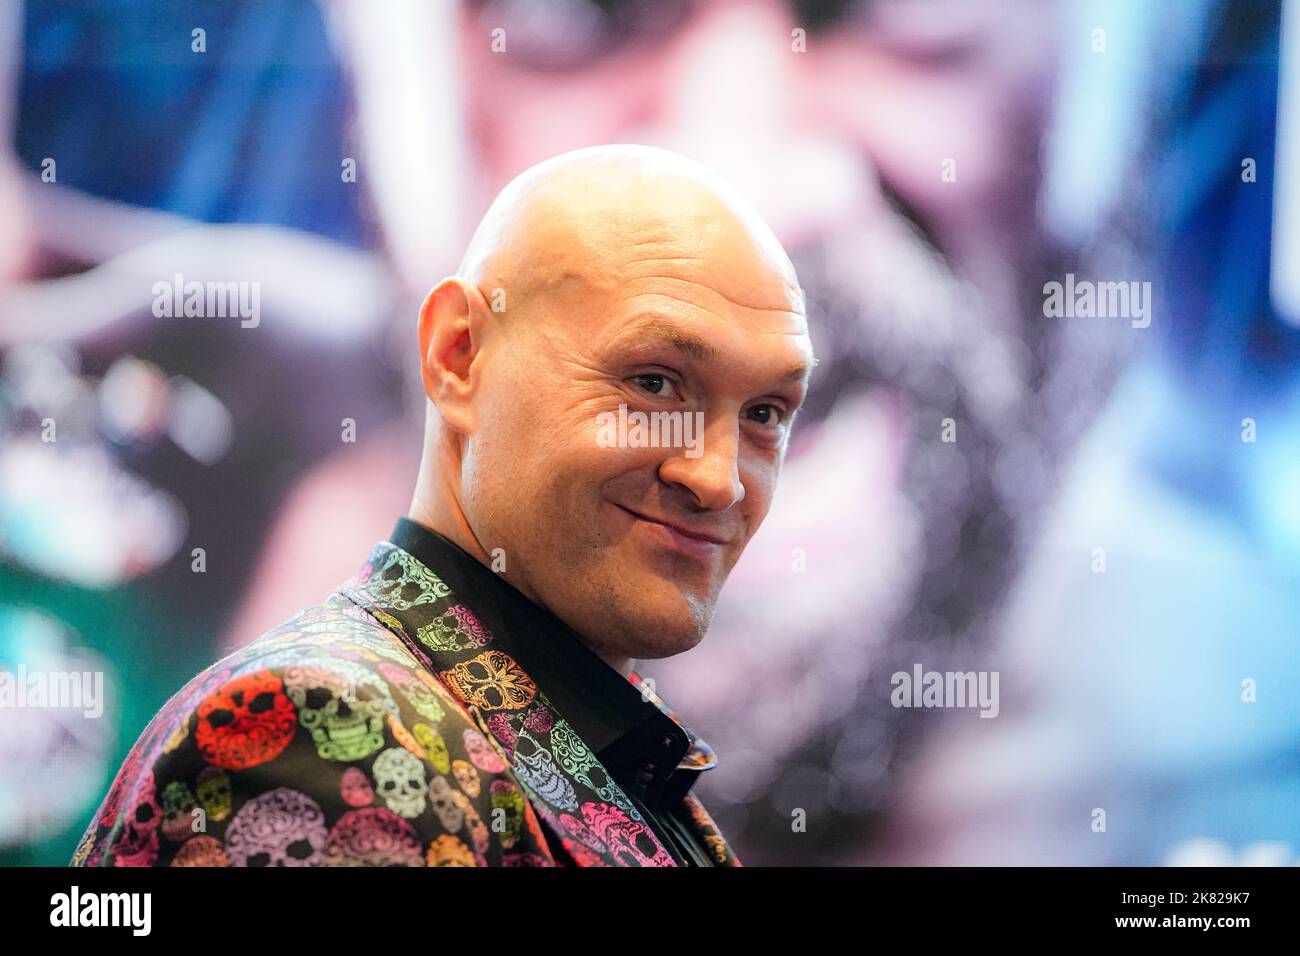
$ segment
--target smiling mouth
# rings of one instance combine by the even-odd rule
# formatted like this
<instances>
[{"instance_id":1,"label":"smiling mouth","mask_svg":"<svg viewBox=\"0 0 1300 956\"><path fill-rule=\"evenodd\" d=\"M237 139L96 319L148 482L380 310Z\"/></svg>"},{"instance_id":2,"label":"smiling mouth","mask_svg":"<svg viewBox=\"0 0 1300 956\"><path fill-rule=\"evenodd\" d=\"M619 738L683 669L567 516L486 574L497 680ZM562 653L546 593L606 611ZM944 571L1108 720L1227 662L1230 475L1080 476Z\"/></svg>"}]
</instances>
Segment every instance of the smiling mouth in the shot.
<instances>
[{"instance_id":1,"label":"smiling mouth","mask_svg":"<svg viewBox=\"0 0 1300 956\"><path fill-rule=\"evenodd\" d=\"M691 529L681 524L655 518L614 503L616 507L635 518L667 529L682 537L703 543L719 546L728 543L728 539L718 534Z\"/></svg>"}]
</instances>

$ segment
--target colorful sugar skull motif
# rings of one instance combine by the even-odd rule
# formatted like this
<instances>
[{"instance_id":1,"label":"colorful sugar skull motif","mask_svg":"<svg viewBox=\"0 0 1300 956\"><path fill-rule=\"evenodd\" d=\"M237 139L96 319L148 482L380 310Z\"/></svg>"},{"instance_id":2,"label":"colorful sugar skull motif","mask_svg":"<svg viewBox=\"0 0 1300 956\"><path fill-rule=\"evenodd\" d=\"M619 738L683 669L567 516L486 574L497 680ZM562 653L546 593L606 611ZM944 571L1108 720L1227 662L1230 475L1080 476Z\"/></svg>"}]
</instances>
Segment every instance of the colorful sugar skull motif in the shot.
<instances>
[{"instance_id":1,"label":"colorful sugar skull motif","mask_svg":"<svg viewBox=\"0 0 1300 956\"><path fill-rule=\"evenodd\" d=\"M163 820L161 826L163 834L169 839L178 842L183 842L196 832L194 828L196 820L206 822L203 814L196 817L193 811L198 808L197 802L189 787L183 781L172 781L165 786L162 795L162 806Z\"/></svg>"},{"instance_id":2,"label":"colorful sugar skull motif","mask_svg":"<svg viewBox=\"0 0 1300 956\"><path fill-rule=\"evenodd\" d=\"M477 797L481 790L481 784L476 768L466 760L454 760L452 767L452 772L462 791L471 797Z\"/></svg>"},{"instance_id":3,"label":"colorful sugar skull motif","mask_svg":"<svg viewBox=\"0 0 1300 956\"><path fill-rule=\"evenodd\" d=\"M459 651L482 647L490 642L491 637L483 626L468 608L463 605L455 605L416 632L419 640L433 651Z\"/></svg>"},{"instance_id":4,"label":"colorful sugar skull motif","mask_svg":"<svg viewBox=\"0 0 1300 956\"><path fill-rule=\"evenodd\" d=\"M372 769L376 791L389 809L407 819L418 817L425 809L429 787L425 772L425 765L407 750L399 746L382 751L375 760Z\"/></svg>"},{"instance_id":5,"label":"colorful sugar skull motif","mask_svg":"<svg viewBox=\"0 0 1300 956\"><path fill-rule=\"evenodd\" d=\"M155 775L150 771L140 782L136 797L122 822L122 834L118 839L115 866L143 866L152 865L159 853L159 829L162 819L162 811L155 794Z\"/></svg>"},{"instance_id":6,"label":"colorful sugar skull motif","mask_svg":"<svg viewBox=\"0 0 1300 956\"><path fill-rule=\"evenodd\" d=\"M339 658L339 646L337 642L330 647L328 655L319 656L313 661L302 662L300 655L293 657L283 651L261 662L273 661L285 671L287 689L293 672L305 665L332 673L345 689L346 697L373 701L380 704L392 717L400 718L400 708L393 696L386 680L375 671L377 656L369 655L370 663L354 659Z\"/></svg>"},{"instance_id":7,"label":"colorful sugar skull motif","mask_svg":"<svg viewBox=\"0 0 1300 956\"><path fill-rule=\"evenodd\" d=\"M175 867L230 867L230 856L221 841L211 836L201 835L190 838L182 845L169 865Z\"/></svg>"},{"instance_id":8,"label":"colorful sugar skull motif","mask_svg":"<svg viewBox=\"0 0 1300 956\"><path fill-rule=\"evenodd\" d=\"M369 577L364 587L366 592L380 605L392 610L403 611L422 605L433 604L450 593L450 588L429 569L403 550L394 548L386 555L378 566L378 571Z\"/></svg>"},{"instance_id":9,"label":"colorful sugar skull motif","mask_svg":"<svg viewBox=\"0 0 1300 956\"><path fill-rule=\"evenodd\" d=\"M500 773L506 768L506 762L491 741L483 734L476 730L466 729L463 734L465 748L474 767L491 774Z\"/></svg>"},{"instance_id":10,"label":"colorful sugar skull motif","mask_svg":"<svg viewBox=\"0 0 1300 956\"><path fill-rule=\"evenodd\" d=\"M411 824L386 808L369 808L350 811L344 814L329 832L325 855L329 866L425 866L420 836Z\"/></svg>"},{"instance_id":11,"label":"colorful sugar skull motif","mask_svg":"<svg viewBox=\"0 0 1300 956\"><path fill-rule=\"evenodd\" d=\"M576 811L579 804L572 781L565 777L549 752L538 744L530 734L520 734L517 739L514 770L520 779L549 805L560 810Z\"/></svg>"},{"instance_id":12,"label":"colorful sugar skull motif","mask_svg":"<svg viewBox=\"0 0 1300 956\"><path fill-rule=\"evenodd\" d=\"M431 689L411 674L410 670L385 662L378 665L379 672L390 684L398 689L420 716L435 724L442 720L444 712L443 705Z\"/></svg>"},{"instance_id":13,"label":"colorful sugar skull motif","mask_svg":"<svg viewBox=\"0 0 1300 956\"><path fill-rule=\"evenodd\" d=\"M490 649L441 673L441 678L457 696L484 710L520 709L531 703L536 693L536 688L532 680L511 657L502 652Z\"/></svg>"},{"instance_id":14,"label":"colorful sugar skull motif","mask_svg":"<svg viewBox=\"0 0 1300 956\"><path fill-rule=\"evenodd\" d=\"M263 794L244 804L234 817L226 833L225 842L232 864L236 866L281 867L322 866L325 860L324 850L328 832L320 806L308 795L286 788L279 788Z\"/></svg>"},{"instance_id":15,"label":"colorful sugar skull motif","mask_svg":"<svg viewBox=\"0 0 1300 956\"><path fill-rule=\"evenodd\" d=\"M321 759L333 761L355 762L381 749L384 744L384 723L386 711L380 700L357 699L354 685L334 670L313 666L286 669L285 686L289 697L297 708L299 722L309 733Z\"/></svg>"},{"instance_id":16,"label":"colorful sugar skull motif","mask_svg":"<svg viewBox=\"0 0 1300 956\"><path fill-rule=\"evenodd\" d=\"M450 832L456 832L460 830L464 822L465 813L460 804L456 801L452 787L445 776L439 776L434 778L429 788L429 797L432 808L444 828Z\"/></svg>"},{"instance_id":17,"label":"colorful sugar skull motif","mask_svg":"<svg viewBox=\"0 0 1300 956\"><path fill-rule=\"evenodd\" d=\"M613 780L609 777L592 752L568 723L562 720L552 726L550 740L554 757L565 773L569 774L595 792L602 800L615 803L624 810L635 813L633 805Z\"/></svg>"},{"instance_id":18,"label":"colorful sugar skull motif","mask_svg":"<svg viewBox=\"0 0 1300 956\"><path fill-rule=\"evenodd\" d=\"M527 671L434 572L389 543L374 550L368 573L197 676L168 701L136 742L73 856L73 865L157 866L432 866L675 865L671 856L574 727L557 714ZM720 865L739 865L699 802L688 796L693 829Z\"/></svg>"},{"instance_id":19,"label":"colorful sugar skull motif","mask_svg":"<svg viewBox=\"0 0 1300 956\"><path fill-rule=\"evenodd\" d=\"M449 866L472 867L477 865L473 852L460 838L449 834L444 834L433 840L426 855L426 864L431 867L440 866Z\"/></svg>"},{"instance_id":20,"label":"colorful sugar skull motif","mask_svg":"<svg viewBox=\"0 0 1300 956\"><path fill-rule=\"evenodd\" d=\"M284 751L292 741L298 723L292 702L285 694L282 679L270 670L260 670L230 679L199 704L196 736L199 748L208 763L231 770L243 769L268 762Z\"/></svg>"},{"instance_id":21,"label":"colorful sugar skull motif","mask_svg":"<svg viewBox=\"0 0 1300 956\"><path fill-rule=\"evenodd\" d=\"M231 814L233 799L229 775L214 767L207 767L198 775L196 790L197 796L210 822L222 822Z\"/></svg>"},{"instance_id":22,"label":"colorful sugar skull motif","mask_svg":"<svg viewBox=\"0 0 1300 956\"><path fill-rule=\"evenodd\" d=\"M375 793L364 771L357 767L349 767L344 771L340 786L340 791L343 801L353 807L368 807L375 801Z\"/></svg>"},{"instance_id":23,"label":"colorful sugar skull motif","mask_svg":"<svg viewBox=\"0 0 1300 956\"><path fill-rule=\"evenodd\" d=\"M659 844L646 824L629 818L620 808L601 803L584 803L581 809L581 820L567 814L562 815L560 819L572 837L591 849L612 853L620 865L635 866L672 866L673 862L666 850Z\"/></svg>"},{"instance_id":24,"label":"colorful sugar skull motif","mask_svg":"<svg viewBox=\"0 0 1300 956\"><path fill-rule=\"evenodd\" d=\"M435 770L442 774L450 772L450 758L446 743L438 732L428 725L421 723L416 723L413 728L413 735L424 751Z\"/></svg>"}]
</instances>

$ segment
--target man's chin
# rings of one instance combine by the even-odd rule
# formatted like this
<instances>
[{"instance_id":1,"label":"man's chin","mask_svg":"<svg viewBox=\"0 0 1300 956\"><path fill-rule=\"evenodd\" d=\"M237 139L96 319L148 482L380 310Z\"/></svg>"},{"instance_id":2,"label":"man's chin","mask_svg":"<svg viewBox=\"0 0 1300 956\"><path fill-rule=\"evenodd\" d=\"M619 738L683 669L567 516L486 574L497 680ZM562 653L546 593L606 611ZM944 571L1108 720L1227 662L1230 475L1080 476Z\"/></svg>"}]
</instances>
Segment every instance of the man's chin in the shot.
<instances>
[{"instance_id":1,"label":"man's chin","mask_svg":"<svg viewBox=\"0 0 1300 956\"><path fill-rule=\"evenodd\" d=\"M575 631L588 636L589 641L610 655L639 659L657 659L675 656L696 646L703 639L713 616L717 595L707 582L687 582L660 569L643 565L635 558L586 567L569 589L567 605L577 613L571 615L561 614Z\"/></svg>"},{"instance_id":2,"label":"man's chin","mask_svg":"<svg viewBox=\"0 0 1300 956\"><path fill-rule=\"evenodd\" d=\"M713 605L677 593L662 605L638 608L633 619L638 622L629 637L639 646L628 655L640 659L660 659L675 656L693 648L703 640L712 617Z\"/></svg>"},{"instance_id":3,"label":"man's chin","mask_svg":"<svg viewBox=\"0 0 1300 956\"><path fill-rule=\"evenodd\" d=\"M637 659L658 659L675 656L696 646L703 638L712 614L712 605L705 607L674 589L665 590L661 600L655 600L657 589L641 595L631 604L625 600L611 602L597 612L597 625L592 629L601 633L600 642L603 647L620 656Z\"/></svg>"}]
</instances>

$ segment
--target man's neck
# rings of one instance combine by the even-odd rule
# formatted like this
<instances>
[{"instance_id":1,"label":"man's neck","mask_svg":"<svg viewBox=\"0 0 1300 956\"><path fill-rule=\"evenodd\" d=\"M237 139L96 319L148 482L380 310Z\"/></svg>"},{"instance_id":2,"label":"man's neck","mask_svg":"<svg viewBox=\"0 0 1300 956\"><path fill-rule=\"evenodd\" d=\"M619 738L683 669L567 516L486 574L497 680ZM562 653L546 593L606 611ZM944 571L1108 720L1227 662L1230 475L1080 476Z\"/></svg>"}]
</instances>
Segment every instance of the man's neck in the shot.
<instances>
[{"instance_id":1,"label":"man's neck","mask_svg":"<svg viewBox=\"0 0 1300 956\"><path fill-rule=\"evenodd\" d=\"M418 487L408 512L407 517L447 538L490 570L505 578L506 582L535 604L546 607L537 597L495 568L487 550L477 538L460 508L453 500L451 506L446 505L447 496L439 496L441 502L421 493ZM583 635L574 631L580 640L609 666L626 678L635 662L631 658L606 654Z\"/></svg>"}]
</instances>

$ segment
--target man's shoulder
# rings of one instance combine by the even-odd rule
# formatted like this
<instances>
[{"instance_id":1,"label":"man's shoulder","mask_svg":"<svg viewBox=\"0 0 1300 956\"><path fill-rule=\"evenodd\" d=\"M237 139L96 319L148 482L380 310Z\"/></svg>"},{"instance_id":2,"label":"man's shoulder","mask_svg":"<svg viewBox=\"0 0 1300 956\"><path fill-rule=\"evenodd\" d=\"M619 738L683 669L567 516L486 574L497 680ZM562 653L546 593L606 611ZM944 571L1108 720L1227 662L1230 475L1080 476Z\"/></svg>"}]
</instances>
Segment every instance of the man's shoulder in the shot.
<instances>
[{"instance_id":1,"label":"man's shoulder","mask_svg":"<svg viewBox=\"0 0 1300 956\"><path fill-rule=\"evenodd\" d=\"M262 634L209 668L265 666L283 666L331 657L376 662L384 659L409 668L417 667L419 663L398 637L369 611L348 598L343 591L337 591L321 604L302 609L287 620Z\"/></svg>"},{"instance_id":2,"label":"man's shoulder","mask_svg":"<svg viewBox=\"0 0 1300 956\"><path fill-rule=\"evenodd\" d=\"M307 672L327 670L349 679L348 690L364 696L368 687L377 687L381 681L403 684L413 680L425 684L437 682L399 637L374 616L338 591L322 603L306 608L199 671L168 700L155 719L174 718L190 711L218 688L234 680L260 673L279 676L289 687L302 682Z\"/></svg>"},{"instance_id":3,"label":"man's shoulder","mask_svg":"<svg viewBox=\"0 0 1300 956\"><path fill-rule=\"evenodd\" d=\"M212 710L266 706L268 694L280 706L282 697L289 702L302 727L327 741L332 724L324 719L324 711L336 717L341 704L373 709L391 723L447 725L456 732L477 726L469 711L384 623L338 591L323 603L300 610L295 615L199 672L169 699L142 736L141 743L156 742L184 729L187 719L198 716L197 733L213 722ZM215 719L218 725L225 715L218 714ZM322 744L323 756L331 749ZM254 694L263 695L260 704Z\"/></svg>"},{"instance_id":4,"label":"man's shoulder","mask_svg":"<svg viewBox=\"0 0 1300 956\"><path fill-rule=\"evenodd\" d=\"M314 834L308 842L311 863L351 862L365 842L349 845L354 829L369 827L388 831L410 857L405 865L456 862L481 865L505 848L490 840L483 821L495 800L513 794L512 808L523 823L525 801L502 751L463 705L384 624L338 592L322 604L308 608L201 671L176 692L150 722L127 757L73 858L76 864L106 863L109 848L114 865L164 865L193 857L196 861L248 859L246 835L256 833L259 814L291 818ZM204 820L205 831L191 828L195 819Z\"/></svg>"}]
</instances>

